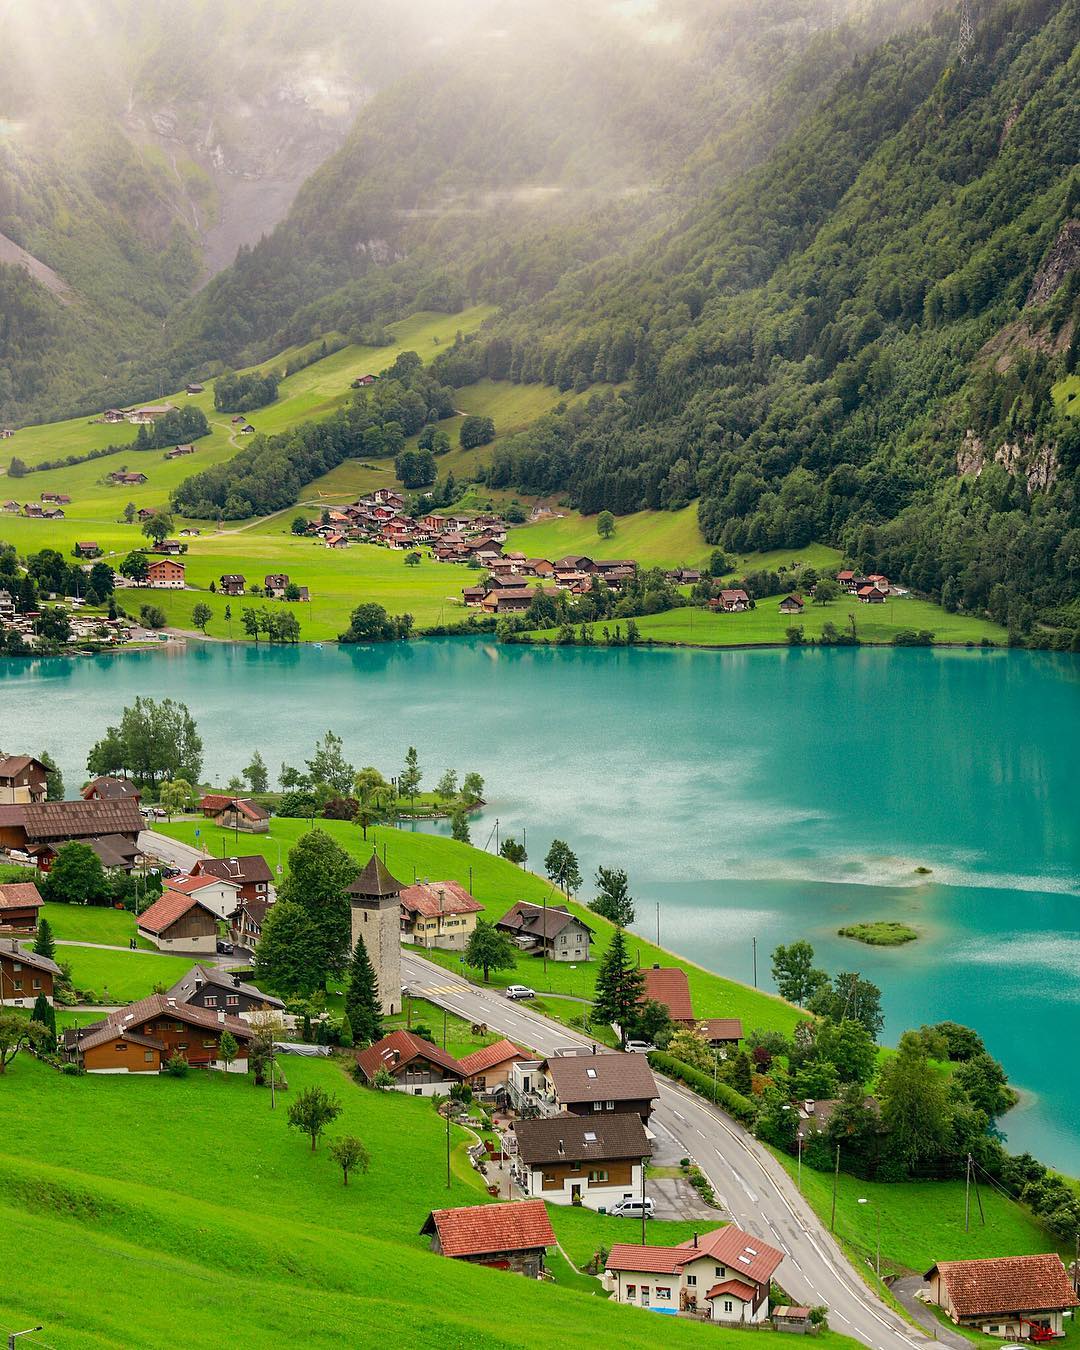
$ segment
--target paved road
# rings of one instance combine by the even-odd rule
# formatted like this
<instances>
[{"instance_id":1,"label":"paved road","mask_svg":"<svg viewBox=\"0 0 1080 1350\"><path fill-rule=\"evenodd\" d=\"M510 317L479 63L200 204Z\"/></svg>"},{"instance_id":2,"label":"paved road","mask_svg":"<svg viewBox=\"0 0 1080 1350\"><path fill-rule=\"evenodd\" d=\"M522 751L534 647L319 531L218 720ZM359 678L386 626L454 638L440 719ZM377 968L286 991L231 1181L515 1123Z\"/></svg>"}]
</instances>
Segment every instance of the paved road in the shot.
<instances>
[{"instance_id":1,"label":"paved road","mask_svg":"<svg viewBox=\"0 0 1080 1350\"><path fill-rule=\"evenodd\" d=\"M799 1303L828 1306L831 1326L877 1350L911 1350L933 1343L879 1300L853 1269L783 1169L745 1130L700 1098L665 1080L660 1082L660 1099L649 1126L669 1136L683 1153L694 1157L710 1180L725 1209L742 1228L758 1234L786 1252L778 1277L786 1292ZM476 986L414 954L402 952L402 979L416 994L471 1020L481 1022L546 1055L561 1047L593 1044L589 1039L543 1017L495 991Z\"/></svg>"},{"instance_id":2,"label":"paved road","mask_svg":"<svg viewBox=\"0 0 1080 1350\"><path fill-rule=\"evenodd\" d=\"M139 836L138 844L140 851L169 865L188 870L200 859L208 856L206 852L153 830L143 830Z\"/></svg>"}]
</instances>

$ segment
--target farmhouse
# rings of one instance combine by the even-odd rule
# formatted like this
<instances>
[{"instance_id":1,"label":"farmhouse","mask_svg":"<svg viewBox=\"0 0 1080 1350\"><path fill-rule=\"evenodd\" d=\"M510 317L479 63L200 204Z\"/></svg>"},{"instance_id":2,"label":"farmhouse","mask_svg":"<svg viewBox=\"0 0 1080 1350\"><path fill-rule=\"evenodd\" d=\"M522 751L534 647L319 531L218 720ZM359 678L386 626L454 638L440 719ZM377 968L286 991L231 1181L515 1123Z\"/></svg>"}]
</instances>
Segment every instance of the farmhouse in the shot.
<instances>
[{"instance_id":1,"label":"farmhouse","mask_svg":"<svg viewBox=\"0 0 1080 1350\"><path fill-rule=\"evenodd\" d=\"M13 620L15 613L15 606L13 598L8 590L0 589L0 620Z\"/></svg>"},{"instance_id":2,"label":"farmhouse","mask_svg":"<svg viewBox=\"0 0 1080 1350\"><path fill-rule=\"evenodd\" d=\"M267 574L264 578L264 590L267 595L273 598L281 598L289 584L289 576L285 574Z\"/></svg>"},{"instance_id":3,"label":"farmhouse","mask_svg":"<svg viewBox=\"0 0 1080 1350\"><path fill-rule=\"evenodd\" d=\"M1064 1333L1063 1313L1080 1305L1059 1255L1053 1253L975 1260L941 1261L925 1274L931 1302L942 1308L957 1325L973 1328L989 1335L1018 1340L1031 1338L1038 1329L1061 1337Z\"/></svg>"},{"instance_id":4,"label":"farmhouse","mask_svg":"<svg viewBox=\"0 0 1080 1350\"><path fill-rule=\"evenodd\" d=\"M709 602L709 607L726 612L742 612L749 609L751 604L747 591L737 588L735 589L723 589L718 596L712 598Z\"/></svg>"},{"instance_id":5,"label":"farmhouse","mask_svg":"<svg viewBox=\"0 0 1080 1350\"><path fill-rule=\"evenodd\" d=\"M483 1047L462 1058L459 1063L470 1085L480 1091L490 1093L496 1088L506 1086L513 1064L525 1061L531 1061L533 1057L503 1037L489 1046Z\"/></svg>"},{"instance_id":6,"label":"farmhouse","mask_svg":"<svg viewBox=\"0 0 1080 1350\"><path fill-rule=\"evenodd\" d=\"M267 899L241 901L229 916L230 932L230 939L235 946L246 949L255 950L262 935L262 927L271 904Z\"/></svg>"},{"instance_id":7,"label":"farmhouse","mask_svg":"<svg viewBox=\"0 0 1080 1350\"><path fill-rule=\"evenodd\" d=\"M383 1069L392 1077L396 1089L415 1095L429 1096L440 1091L444 1096L451 1084L464 1082L466 1075L459 1062L445 1051L428 1041L405 1030L396 1030L356 1054L356 1061L363 1076L371 1084Z\"/></svg>"},{"instance_id":8,"label":"farmhouse","mask_svg":"<svg viewBox=\"0 0 1080 1350\"><path fill-rule=\"evenodd\" d=\"M44 764L30 756L0 756L0 804L15 804L45 802L47 793L47 771Z\"/></svg>"},{"instance_id":9,"label":"farmhouse","mask_svg":"<svg viewBox=\"0 0 1080 1350\"><path fill-rule=\"evenodd\" d=\"M195 449L194 445L188 444L183 445L177 445L172 449L166 452L164 456L165 460L174 460L180 457L195 454Z\"/></svg>"},{"instance_id":10,"label":"farmhouse","mask_svg":"<svg viewBox=\"0 0 1080 1350\"><path fill-rule=\"evenodd\" d=\"M186 386L186 392L189 396L204 393L204 385L197 383L191 383Z\"/></svg>"},{"instance_id":11,"label":"farmhouse","mask_svg":"<svg viewBox=\"0 0 1080 1350\"><path fill-rule=\"evenodd\" d=\"M421 1230L422 1235L431 1235L431 1249L445 1256L524 1275L537 1280L543 1272L546 1248L554 1246L557 1242L542 1200L527 1201L439 1210L430 1213Z\"/></svg>"},{"instance_id":12,"label":"farmhouse","mask_svg":"<svg viewBox=\"0 0 1080 1350\"><path fill-rule=\"evenodd\" d=\"M74 555L79 558L88 559L92 559L101 556L102 550L96 541L78 541L74 547Z\"/></svg>"},{"instance_id":13,"label":"farmhouse","mask_svg":"<svg viewBox=\"0 0 1080 1350\"><path fill-rule=\"evenodd\" d=\"M54 978L61 974L60 966L53 960L22 948L13 937L0 944L0 1006L31 1007L41 994L52 1004L54 991Z\"/></svg>"},{"instance_id":14,"label":"farmhouse","mask_svg":"<svg viewBox=\"0 0 1080 1350\"><path fill-rule=\"evenodd\" d=\"M659 1093L646 1057L640 1054L614 1053L553 1056L540 1064L534 1090L542 1101L545 1114L591 1115L602 1111L632 1113L647 1122Z\"/></svg>"},{"instance_id":15,"label":"farmhouse","mask_svg":"<svg viewBox=\"0 0 1080 1350\"><path fill-rule=\"evenodd\" d=\"M779 603L778 607L780 612L786 614L800 614L804 611L805 605L802 597L793 593L784 597Z\"/></svg>"},{"instance_id":16,"label":"farmhouse","mask_svg":"<svg viewBox=\"0 0 1080 1350\"><path fill-rule=\"evenodd\" d=\"M72 801L38 801L25 805L0 807L0 846L31 853L40 869L48 871L59 847L72 840L87 844L96 852L106 867L130 871L139 857L138 836L144 824L137 804L130 799L111 802L79 799Z\"/></svg>"},{"instance_id":17,"label":"farmhouse","mask_svg":"<svg viewBox=\"0 0 1080 1350\"><path fill-rule=\"evenodd\" d=\"M714 1049L723 1050L736 1048L743 1035L742 1019L734 1018L707 1018L696 1022L694 1030L702 1038Z\"/></svg>"},{"instance_id":18,"label":"farmhouse","mask_svg":"<svg viewBox=\"0 0 1080 1350\"><path fill-rule=\"evenodd\" d=\"M108 475L108 479L113 483L119 485L140 485L148 481L147 476L140 472L114 471Z\"/></svg>"},{"instance_id":19,"label":"farmhouse","mask_svg":"<svg viewBox=\"0 0 1080 1350\"><path fill-rule=\"evenodd\" d=\"M185 565L170 558L161 558L149 563L147 571L147 583L150 588L157 589L184 589L185 583Z\"/></svg>"},{"instance_id":20,"label":"farmhouse","mask_svg":"<svg viewBox=\"0 0 1080 1350\"><path fill-rule=\"evenodd\" d=\"M128 779L109 775L101 775L90 780L82 789L81 796L86 800L114 801L130 799L138 803L141 799L141 795L135 784Z\"/></svg>"},{"instance_id":21,"label":"farmhouse","mask_svg":"<svg viewBox=\"0 0 1080 1350\"><path fill-rule=\"evenodd\" d=\"M614 1243L606 1261L604 1283L618 1302L656 1310L705 1313L713 1321L731 1323L762 1323L768 1318L770 1280L782 1261L784 1253L732 1224L670 1247Z\"/></svg>"},{"instance_id":22,"label":"farmhouse","mask_svg":"<svg viewBox=\"0 0 1080 1350\"><path fill-rule=\"evenodd\" d=\"M104 1021L65 1030L63 1037L65 1057L91 1073L159 1072L168 1059L180 1054L191 1066L246 1072L253 1032L246 1022L221 1010L211 1010L180 1002L169 995L155 994L109 1015ZM220 1042L227 1030L239 1046L236 1058L228 1066L221 1056Z\"/></svg>"},{"instance_id":23,"label":"farmhouse","mask_svg":"<svg viewBox=\"0 0 1080 1350\"><path fill-rule=\"evenodd\" d=\"M326 547L332 549L339 549L348 547L349 540L345 535L338 532L333 532L326 536L324 542Z\"/></svg>"},{"instance_id":24,"label":"farmhouse","mask_svg":"<svg viewBox=\"0 0 1080 1350\"><path fill-rule=\"evenodd\" d=\"M419 883L401 890L401 941L425 946L456 950L463 949L476 926L476 915L485 908L467 891L456 882L441 881Z\"/></svg>"},{"instance_id":25,"label":"farmhouse","mask_svg":"<svg viewBox=\"0 0 1080 1350\"><path fill-rule=\"evenodd\" d=\"M271 886L273 875L265 858L260 854L218 859L210 858L196 860L191 869L191 876L214 876L231 882L238 886L240 900L245 902L271 899Z\"/></svg>"},{"instance_id":26,"label":"farmhouse","mask_svg":"<svg viewBox=\"0 0 1080 1350\"><path fill-rule=\"evenodd\" d=\"M232 597L244 595L245 585L245 577L240 574L224 574L219 578L218 589L221 594Z\"/></svg>"},{"instance_id":27,"label":"farmhouse","mask_svg":"<svg viewBox=\"0 0 1080 1350\"><path fill-rule=\"evenodd\" d=\"M165 416L169 413L175 411L175 405L168 402L156 405L147 405L137 409L128 414L128 420L133 421L140 420L144 422L152 422L157 419Z\"/></svg>"},{"instance_id":28,"label":"farmhouse","mask_svg":"<svg viewBox=\"0 0 1080 1350\"><path fill-rule=\"evenodd\" d=\"M178 1002L212 1011L215 1015L223 1009L227 1015L249 1020L252 1014L266 1010L284 1012L285 1006L283 1001L260 990L254 985L244 983L238 975L230 976L219 970L196 965L167 991L167 996Z\"/></svg>"},{"instance_id":29,"label":"farmhouse","mask_svg":"<svg viewBox=\"0 0 1080 1350\"><path fill-rule=\"evenodd\" d=\"M233 797L220 794L205 794L199 803L204 817L213 819L221 828L256 833L266 832L269 828L270 814L266 809L252 799Z\"/></svg>"},{"instance_id":30,"label":"farmhouse","mask_svg":"<svg viewBox=\"0 0 1080 1350\"><path fill-rule=\"evenodd\" d=\"M685 1026L692 1026L695 1021L687 974L682 968L668 968L654 965L644 972L644 984L641 1001L655 1001L666 1007L673 1022Z\"/></svg>"},{"instance_id":31,"label":"farmhouse","mask_svg":"<svg viewBox=\"0 0 1080 1350\"><path fill-rule=\"evenodd\" d=\"M601 1117L563 1115L517 1121L514 1128L517 1145L513 1160L514 1177L525 1193L558 1204L581 1204L594 1210L642 1194L642 1169L652 1149L640 1117L628 1113Z\"/></svg>"},{"instance_id":32,"label":"farmhouse","mask_svg":"<svg viewBox=\"0 0 1080 1350\"><path fill-rule=\"evenodd\" d=\"M218 934L218 914L195 894L190 895L180 891L166 889L158 900L136 918L137 931L163 951L182 950L188 952L215 953Z\"/></svg>"},{"instance_id":33,"label":"farmhouse","mask_svg":"<svg viewBox=\"0 0 1080 1350\"><path fill-rule=\"evenodd\" d=\"M0 933L7 934L19 933L32 935L36 930L39 910L44 902L34 882L7 882L0 885Z\"/></svg>"},{"instance_id":34,"label":"farmhouse","mask_svg":"<svg viewBox=\"0 0 1080 1350\"><path fill-rule=\"evenodd\" d=\"M565 905L544 906L522 901L515 904L496 924L496 928L508 934L523 952L557 961L574 962L589 960L593 930L582 921L570 913Z\"/></svg>"},{"instance_id":35,"label":"farmhouse","mask_svg":"<svg viewBox=\"0 0 1080 1350\"><path fill-rule=\"evenodd\" d=\"M868 604L880 604L885 602L887 598L887 592L880 589L875 585L870 583L859 587L856 593L859 601Z\"/></svg>"}]
</instances>

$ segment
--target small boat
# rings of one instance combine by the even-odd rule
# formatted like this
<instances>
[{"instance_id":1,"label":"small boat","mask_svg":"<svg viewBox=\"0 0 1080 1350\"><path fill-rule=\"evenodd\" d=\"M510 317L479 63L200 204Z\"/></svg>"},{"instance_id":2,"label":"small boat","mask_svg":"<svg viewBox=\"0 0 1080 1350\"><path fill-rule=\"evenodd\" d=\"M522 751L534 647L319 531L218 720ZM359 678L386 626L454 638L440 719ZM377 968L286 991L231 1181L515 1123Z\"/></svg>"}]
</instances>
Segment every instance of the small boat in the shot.
<instances>
[{"instance_id":1,"label":"small boat","mask_svg":"<svg viewBox=\"0 0 1080 1350\"><path fill-rule=\"evenodd\" d=\"M313 644L313 650L322 650L323 645L321 642L317 642Z\"/></svg>"}]
</instances>

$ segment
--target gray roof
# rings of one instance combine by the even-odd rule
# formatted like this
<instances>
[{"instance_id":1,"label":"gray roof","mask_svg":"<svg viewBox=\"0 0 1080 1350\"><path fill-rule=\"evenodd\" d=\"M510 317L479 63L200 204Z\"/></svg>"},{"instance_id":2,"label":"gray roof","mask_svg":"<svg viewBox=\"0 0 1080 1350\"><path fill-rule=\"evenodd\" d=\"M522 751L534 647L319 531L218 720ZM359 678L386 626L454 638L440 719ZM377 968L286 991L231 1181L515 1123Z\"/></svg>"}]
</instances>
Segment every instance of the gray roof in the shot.
<instances>
[{"instance_id":1,"label":"gray roof","mask_svg":"<svg viewBox=\"0 0 1080 1350\"><path fill-rule=\"evenodd\" d=\"M272 1008L284 1009L285 1005L283 1001L251 984L234 982L232 977L220 971L210 970L196 963L188 973L174 984L167 992L167 996L186 1002L190 999L197 990L197 981L201 981L201 985L210 985L225 992L242 994L256 1002L261 1002Z\"/></svg>"},{"instance_id":2,"label":"gray roof","mask_svg":"<svg viewBox=\"0 0 1080 1350\"><path fill-rule=\"evenodd\" d=\"M15 939L10 939L10 946L0 947L0 954L4 955L19 962L23 965L56 975L62 974L61 968L54 960L38 954L26 947L21 947Z\"/></svg>"},{"instance_id":3,"label":"gray roof","mask_svg":"<svg viewBox=\"0 0 1080 1350\"><path fill-rule=\"evenodd\" d=\"M390 872L376 851L373 851L371 858L347 889L348 894L363 897L398 896L404 887Z\"/></svg>"},{"instance_id":4,"label":"gray roof","mask_svg":"<svg viewBox=\"0 0 1080 1350\"><path fill-rule=\"evenodd\" d=\"M651 1155L651 1145L640 1118L635 1112L593 1116L558 1115L553 1117L518 1120L514 1128L520 1156L528 1164L541 1164L568 1161L576 1162L636 1159Z\"/></svg>"}]
</instances>

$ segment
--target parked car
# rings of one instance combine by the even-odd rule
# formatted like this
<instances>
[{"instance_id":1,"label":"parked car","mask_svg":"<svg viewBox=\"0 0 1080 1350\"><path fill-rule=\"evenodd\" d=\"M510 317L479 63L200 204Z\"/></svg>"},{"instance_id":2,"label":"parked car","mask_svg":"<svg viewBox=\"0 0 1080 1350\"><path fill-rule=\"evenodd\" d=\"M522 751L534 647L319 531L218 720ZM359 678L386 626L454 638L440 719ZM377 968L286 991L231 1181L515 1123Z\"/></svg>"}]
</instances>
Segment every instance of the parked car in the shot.
<instances>
[{"instance_id":1,"label":"parked car","mask_svg":"<svg viewBox=\"0 0 1080 1350\"><path fill-rule=\"evenodd\" d=\"M536 997L534 989L525 986L516 984L508 986L505 992L507 998L514 1000L530 999Z\"/></svg>"},{"instance_id":2,"label":"parked car","mask_svg":"<svg viewBox=\"0 0 1080 1350\"><path fill-rule=\"evenodd\" d=\"M646 1197L644 1201L640 1198L626 1198L613 1205L608 1212L611 1216L629 1218L641 1218L644 1209L644 1218L652 1219L654 1211L654 1203L651 1197Z\"/></svg>"},{"instance_id":3,"label":"parked car","mask_svg":"<svg viewBox=\"0 0 1080 1350\"><path fill-rule=\"evenodd\" d=\"M234 948L232 944L220 939L216 943L216 949L219 954L230 955L234 954Z\"/></svg>"},{"instance_id":4,"label":"parked car","mask_svg":"<svg viewBox=\"0 0 1080 1350\"><path fill-rule=\"evenodd\" d=\"M656 1049L655 1045L643 1040L627 1040L625 1048L627 1052L638 1053L648 1053Z\"/></svg>"}]
</instances>

